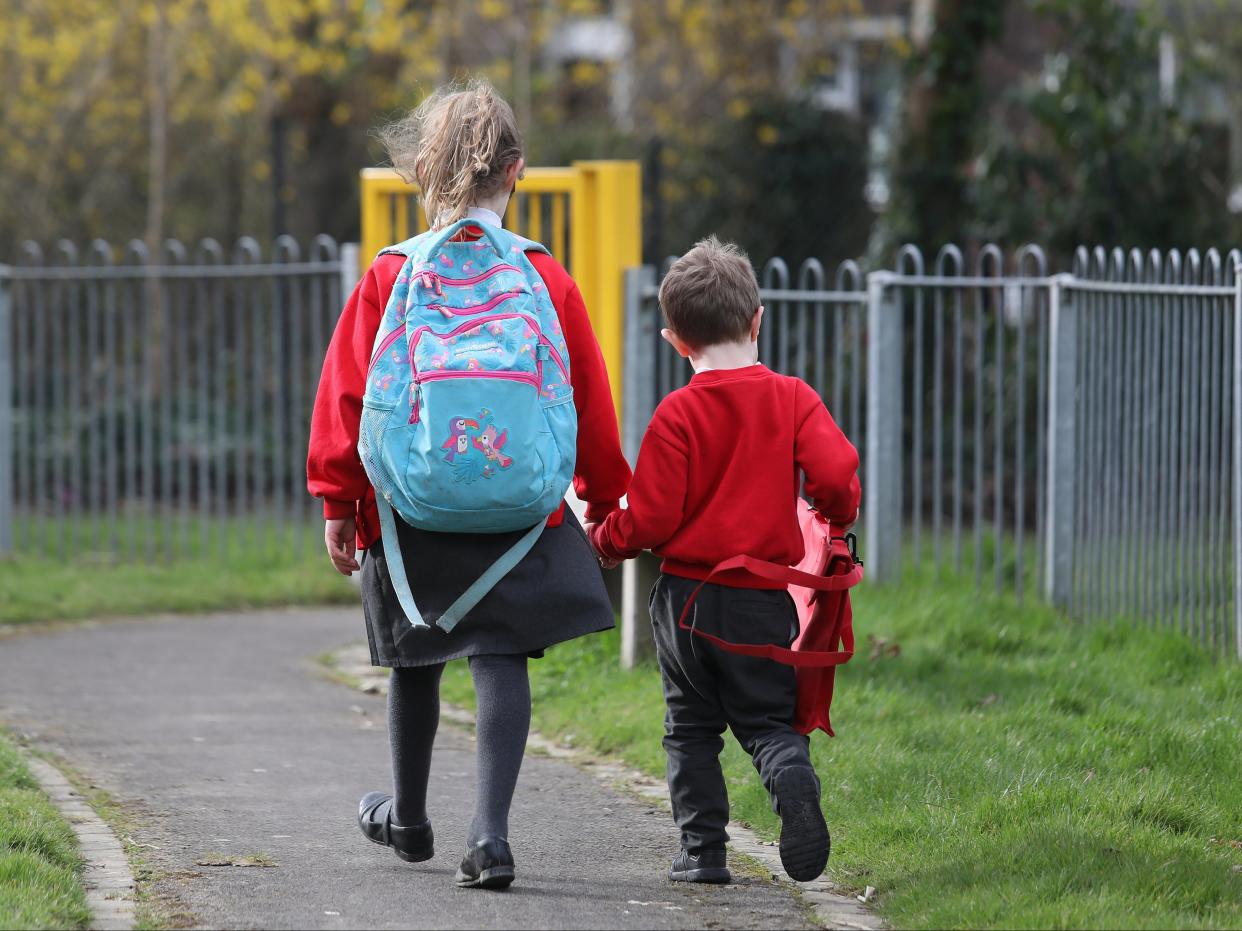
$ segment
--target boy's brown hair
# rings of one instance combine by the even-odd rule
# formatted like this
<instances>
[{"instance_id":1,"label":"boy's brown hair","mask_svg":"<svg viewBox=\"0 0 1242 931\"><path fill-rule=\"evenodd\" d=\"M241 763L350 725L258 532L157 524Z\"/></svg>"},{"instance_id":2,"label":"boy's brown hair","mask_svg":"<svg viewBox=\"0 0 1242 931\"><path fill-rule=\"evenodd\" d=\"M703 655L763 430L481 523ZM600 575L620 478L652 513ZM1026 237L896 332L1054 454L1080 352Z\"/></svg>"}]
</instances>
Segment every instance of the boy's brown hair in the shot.
<instances>
[{"instance_id":1,"label":"boy's brown hair","mask_svg":"<svg viewBox=\"0 0 1242 931\"><path fill-rule=\"evenodd\" d=\"M720 242L714 235L702 240L673 264L660 286L659 301L667 326L683 341L697 349L716 344L740 341L748 336L754 315L759 306L758 282L746 253L734 244Z\"/></svg>"}]
</instances>

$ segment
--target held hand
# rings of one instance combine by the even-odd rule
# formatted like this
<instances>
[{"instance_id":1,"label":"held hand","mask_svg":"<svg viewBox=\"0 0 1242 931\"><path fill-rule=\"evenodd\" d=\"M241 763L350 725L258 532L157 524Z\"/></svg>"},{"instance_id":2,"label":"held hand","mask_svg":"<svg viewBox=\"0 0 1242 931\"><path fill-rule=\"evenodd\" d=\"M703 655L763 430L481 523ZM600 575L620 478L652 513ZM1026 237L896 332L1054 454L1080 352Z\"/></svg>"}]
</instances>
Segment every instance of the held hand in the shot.
<instances>
[{"instance_id":1,"label":"held hand","mask_svg":"<svg viewBox=\"0 0 1242 931\"><path fill-rule=\"evenodd\" d=\"M360 568L355 556L356 550L356 535L355 518L330 519L325 521L325 543L328 554L335 569L343 575L349 576Z\"/></svg>"},{"instance_id":2,"label":"held hand","mask_svg":"<svg viewBox=\"0 0 1242 931\"><path fill-rule=\"evenodd\" d=\"M620 560L611 559L600 553L595 544L595 529L598 525L598 522L588 521L584 523L584 528L591 546L602 569L609 570L616 568L620 564Z\"/></svg>"}]
</instances>

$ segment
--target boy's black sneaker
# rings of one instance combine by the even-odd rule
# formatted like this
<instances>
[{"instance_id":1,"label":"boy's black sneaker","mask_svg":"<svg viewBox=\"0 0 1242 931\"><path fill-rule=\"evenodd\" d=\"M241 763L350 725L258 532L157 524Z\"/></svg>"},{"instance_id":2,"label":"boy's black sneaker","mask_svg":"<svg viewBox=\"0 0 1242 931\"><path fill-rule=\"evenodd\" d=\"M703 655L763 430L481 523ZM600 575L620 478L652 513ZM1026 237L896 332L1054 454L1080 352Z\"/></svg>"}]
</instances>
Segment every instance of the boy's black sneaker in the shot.
<instances>
[{"instance_id":1,"label":"boy's black sneaker","mask_svg":"<svg viewBox=\"0 0 1242 931\"><path fill-rule=\"evenodd\" d=\"M782 863L788 875L796 881L805 882L818 878L825 869L830 854L830 835L820 807L820 794L818 781L813 770L806 766L787 768L776 776L773 795L773 805L782 822L779 850Z\"/></svg>"},{"instance_id":2,"label":"boy's black sneaker","mask_svg":"<svg viewBox=\"0 0 1242 931\"><path fill-rule=\"evenodd\" d=\"M487 838L476 843L468 848L456 875L456 882L459 887L493 889L505 889L514 881L515 873L514 860L507 840L503 838Z\"/></svg>"},{"instance_id":3,"label":"boy's black sneaker","mask_svg":"<svg viewBox=\"0 0 1242 931\"><path fill-rule=\"evenodd\" d=\"M408 862L421 862L430 859L434 854L432 826L429 820L413 826L400 826L392 820L393 797L380 792L371 792L364 796L359 805L358 823L363 834L374 843L392 848L398 857Z\"/></svg>"},{"instance_id":4,"label":"boy's black sneaker","mask_svg":"<svg viewBox=\"0 0 1242 931\"><path fill-rule=\"evenodd\" d=\"M693 855L683 849L670 866L668 876L671 881L678 882L721 884L731 883L731 875L726 866L726 851L722 849L704 851L698 855Z\"/></svg>"}]
</instances>

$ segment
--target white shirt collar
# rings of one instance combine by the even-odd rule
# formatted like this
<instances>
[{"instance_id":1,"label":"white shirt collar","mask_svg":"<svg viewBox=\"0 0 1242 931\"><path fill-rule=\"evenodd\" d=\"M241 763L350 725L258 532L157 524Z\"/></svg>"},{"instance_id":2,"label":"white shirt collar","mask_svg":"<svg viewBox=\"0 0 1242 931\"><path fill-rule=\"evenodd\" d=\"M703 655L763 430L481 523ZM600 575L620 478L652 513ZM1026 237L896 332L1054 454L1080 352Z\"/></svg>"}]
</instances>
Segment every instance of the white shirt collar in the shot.
<instances>
[{"instance_id":1,"label":"white shirt collar","mask_svg":"<svg viewBox=\"0 0 1242 931\"><path fill-rule=\"evenodd\" d=\"M503 227L503 222L501 217L492 210L482 207L474 206L469 208L466 214L466 218L471 219L475 219L498 228Z\"/></svg>"}]
</instances>

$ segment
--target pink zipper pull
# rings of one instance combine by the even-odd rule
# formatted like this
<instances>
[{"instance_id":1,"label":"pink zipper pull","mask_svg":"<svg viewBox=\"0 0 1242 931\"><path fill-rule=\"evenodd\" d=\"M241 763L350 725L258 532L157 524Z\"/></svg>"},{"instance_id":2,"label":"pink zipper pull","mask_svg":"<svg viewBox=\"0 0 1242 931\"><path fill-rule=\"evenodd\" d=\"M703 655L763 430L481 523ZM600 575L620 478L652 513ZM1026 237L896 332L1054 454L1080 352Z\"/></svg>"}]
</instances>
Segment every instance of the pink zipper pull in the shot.
<instances>
[{"instance_id":1,"label":"pink zipper pull","mask_svg":"<svg viewBox=\"0 0 1242 931\"><path fill-rule=\"evenodd\" d=\"M419 276L420 282L425 289L434 290L437 295L443 295L439 274L433 270L429 269L424 269Z\"/></svg>"},{"instance_id":2,"label":"pink zipper pull","mask_svg":"<svg viewBox=\"0 0 1242 931\"><path fill-rule=\"evenodd\" d=\"M420 394L418 382L411 383L411 415L408 424L418 424L420 417Z\"/></svg>"}]
</instances>

